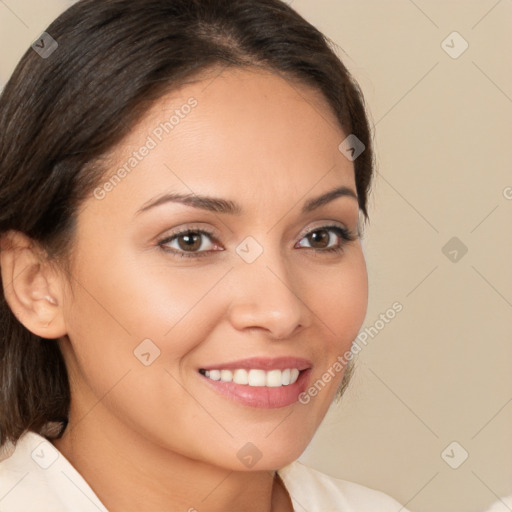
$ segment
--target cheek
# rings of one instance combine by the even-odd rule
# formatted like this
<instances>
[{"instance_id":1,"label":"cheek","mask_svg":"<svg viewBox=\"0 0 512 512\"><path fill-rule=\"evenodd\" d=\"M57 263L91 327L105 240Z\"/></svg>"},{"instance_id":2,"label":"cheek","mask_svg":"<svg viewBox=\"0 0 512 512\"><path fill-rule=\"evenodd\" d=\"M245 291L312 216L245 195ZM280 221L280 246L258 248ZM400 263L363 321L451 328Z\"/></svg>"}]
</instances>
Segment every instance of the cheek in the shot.
<instances>
[{"instance_id":1,"label":"cheek","mask_svg":"<svg viewBox=\"0 0 512 512\"><path fill-rule=\"evenodd\" d=\"M89 256L78 262L74 271L73 295L68 296L66 316L71 347L65 349L68 366L76 377L73 383L75 395L81 398L78 406L90 410L101 398L101 404L124 423L130 423L132 428L150 436L153 431L161 440L169 437L169 425L178 418L193 418L201 413L195 403L183 389L181 382L185 381L187 356L208 336L207 326L200 321L207 313L203 306L201 299L224 272L218 270L209 272L173 271L161 264L151 266L119 255L102 253L95 258ZM181 433L172 435L184 444L189 428L183 428Z\"/></svg>"},{"instance_id":2,"label":"cheek","mask_svg":"<svg viewBox=\"0 0 512 512\"><path fill-rule=\"evenodd\" d=\"M311 286L308 295L308 306L316 313L318 329L324 328L320 343L322 348L318 352L320 362L311 377L310 385L302 402L311 413L311 418L316 418L319 422L313 423L315 429L329 407L343 378L348 361L346 356L359 332L366 315L368 298L368 282L366 265L362 251L356 247L337 269L333 267L329 272L322 273L322 279L317 279L318 286Z\"/></svg>"},{"instance_id":3,"label":"cheek","mask_svg":"<svg viewBox=\"0 0 512 512\"><path fill-rule=\"evenodd\" d=\"M103 254L95 258L90 258L77 266L74 290L72 315L75 328L86 327L86 331L94 343L111 342L115 339L124 339L126 344L130 346L147 338L163 343L190 318L202 298L218 277L219 271L201 271L196 272L184 268L178 269L162 264L149 264L142 259L131 258L118 254ZM86 287L75 283L77 282L86 283ZM189 350L184 345L183 350Z\"/></svg>"},{"instance_id":4,"label":"cheek","mask_svg":"<svg viewBox=\"0 0 512 512\"><path fill-rule=\"evenodd\" d=\"M335 318L337 310L339 315L338 328L338 332L345 332L349 339L350 344L355 339L361 327L366 315L368 300L368 283L367 270L363 255L360 252L342 278L339 303L339 310L335 304L331 304L331 312Z\"/></svg>"},{"instance_id":5,"label":"cheek","mask_svg":"<svg viewBox=\"0 0 512 512\"><path fill-rule=\"evenodd\" d=\"M135 374L144 371L138 389L149 388L151 379L169 381L169 376L163 372L167 369L179 378L187 374L188 355L196 349L208 336L218 322L222 311L215 299L214 288L217 282L222 289L221 280L227 269L220 265L198 268L174 267L163 259L156 261L141 257L127 257L125 252L112 248L106 251L99 251L94 255L89 253L78 261L73 272L74 295L68 298L70 306L67 315L68 336L71 340L74 360L81 377L97 396L101 396L129 371L131 380ZM157 375L153 372L156 367L162 371Z\"/></svg>"},{"instance_id":6,"label":"cheek","mask_svg":"<svg viewBox=\"0 0 512 512\"><path fill-rule=\"evenodd\" d=\"M355 246L343 261L338 266L334 266L314 275L307 275L307 304L314 311L318 318L318 324L325 327L325 334L329 351L339 353L347 349L358 334L366 315L368 298L368 285L367 270L363 254L359 247Z\"/></svg>"}]
</instances>

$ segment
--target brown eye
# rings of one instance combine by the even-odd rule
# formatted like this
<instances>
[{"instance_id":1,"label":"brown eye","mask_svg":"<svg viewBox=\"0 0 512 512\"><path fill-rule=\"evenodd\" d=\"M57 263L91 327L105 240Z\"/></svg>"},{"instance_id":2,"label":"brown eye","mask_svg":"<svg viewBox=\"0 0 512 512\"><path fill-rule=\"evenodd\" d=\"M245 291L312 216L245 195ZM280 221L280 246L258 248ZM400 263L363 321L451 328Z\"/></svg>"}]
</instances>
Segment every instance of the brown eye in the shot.
<instances>
[{"instance_id":1,"label":"brown eye","mask_svg":"<svg viewBox=\"0 0 512 512\"><path fill-rule=\"evenodd\" d=\"M330 239L330 235L327 230L323 229L319 229L312 232L307 235L308 240L313 248L318 249L322 249L328 247Z\"/></svg>"},{"instance_id":2,"label":"brown eye","mask_svg":"<svg viewBox=\"0 0 512 512\"><path fill-rule=\"evenodd\" d=\"M204 256L213 251L216 250L214 242L214 234L204 230L195 230L189 229L173 234L158 242L158 245L165 251L178 256Z\"/></svg>"},{"instance_id":3,"label":"brown eye","mask_svg":"<svg viewBox=\"0 0 512 512\"><path fill-rule=\"evenodd\" d=\"M336 225L332 225L330 226L325 226L314 229L304 235L303 240L307 240L308 245L303 245L299 242L299 247L309 248L318 252L319 253L325 253L342 252L344 246L347 242L356 240L358 238L347 229Z\"/></svg>"},{"instance_id":4,"label":"brown eye","mask_svg":"<svg viewBox=\"0 0 512 512\"><path fill-rule=\"evenodd\" d=\"M179 248L185 251L194 251L200 248L202 244L202 235L198 233L194 232L190 232L187 234L179 235L177 238Z\"/></svg>"}]
</instances>

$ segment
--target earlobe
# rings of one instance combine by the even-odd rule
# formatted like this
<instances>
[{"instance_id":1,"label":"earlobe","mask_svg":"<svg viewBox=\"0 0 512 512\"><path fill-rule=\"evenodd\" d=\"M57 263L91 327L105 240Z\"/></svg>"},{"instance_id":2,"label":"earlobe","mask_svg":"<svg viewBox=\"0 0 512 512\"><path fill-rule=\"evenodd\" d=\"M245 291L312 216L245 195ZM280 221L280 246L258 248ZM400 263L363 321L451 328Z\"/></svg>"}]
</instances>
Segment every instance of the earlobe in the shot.
<instances>
[{"instance_id":1,"label":"earlobe","mask_svg":"<svg viewBox=\"0 0 512 512\"><path fill-rule=\"evenodd\" d=\"M4 296L14 315L29 331L43 338L56 339L66 334L62 305L62 278L43 256L43 251L26 235L17 231L10 231L2 235L0 242L0 265Z\"/></svg>"}]
</instances>

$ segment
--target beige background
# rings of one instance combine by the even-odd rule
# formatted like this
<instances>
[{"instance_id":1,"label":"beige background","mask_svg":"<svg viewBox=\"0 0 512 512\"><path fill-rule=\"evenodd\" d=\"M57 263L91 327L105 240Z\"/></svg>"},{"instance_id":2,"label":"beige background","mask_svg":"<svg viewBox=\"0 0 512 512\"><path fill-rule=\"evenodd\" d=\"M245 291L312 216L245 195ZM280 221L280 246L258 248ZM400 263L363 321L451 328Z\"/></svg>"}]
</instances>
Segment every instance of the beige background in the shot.
<instances>
[{"instance_id":1,"label":"beige background","mask_svg":"<svg viewBox=\"0 0 512 512\"><path fill-rule=\"evenodd\" d=\"M339 54L363 88L375 128L379 167L370 209L371 223L365 233L370 282L370 304L364 327L372 326L396 300L404 309L381 330L359 354L357 374L341 405L330 412L302 460L330 474L385 491L401 501L413 512L452 512L481 511L499 495L512 494L512 269L512 176L512 66L512 2L508 0L294 0L289 3L340 46ZM0 0L0 84L4 84L24 50L68 4L65 0ZM453 440L460 444L446 458L454 465L465 449L470 457L457 469L452 469L440 455ZM457 53L463 41L451 36L442 43L455 30L470 46L457 58L450 57L442 47ZM452 237L457 237L457 262L451 248L441 250ZM461 257L463 243L468 252Z\"/></svg>"}]
</instances>

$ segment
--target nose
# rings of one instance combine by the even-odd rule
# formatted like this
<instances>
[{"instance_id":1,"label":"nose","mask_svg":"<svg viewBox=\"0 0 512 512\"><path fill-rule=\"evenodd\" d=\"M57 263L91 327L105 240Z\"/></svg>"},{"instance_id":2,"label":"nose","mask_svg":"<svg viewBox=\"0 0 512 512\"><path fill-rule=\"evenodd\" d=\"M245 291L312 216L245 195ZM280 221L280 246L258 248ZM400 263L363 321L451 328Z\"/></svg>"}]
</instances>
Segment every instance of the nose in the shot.
<instances>
[{"instance_id":1,"label":"nose","mask_svg":"<svg viewBox=\"0 0 512 512\"><path fill-rule=\"evenodd\" d=\"M312 313L306 302L306 289L300 287L298 276L293 275L293 267L287 264L279 257L271 257L267 255L263 255L252 263L248 264L243 261L239 262L238 266L232 274L233 286L232 298L229 309L229 317L232 324L237 330L263 330L269 338L277 340L289 338L302 328L309 326L312 320Z\"/></svg>"}]
</instances>

